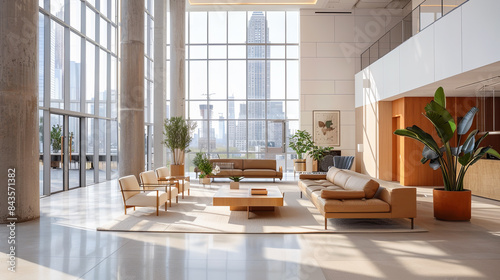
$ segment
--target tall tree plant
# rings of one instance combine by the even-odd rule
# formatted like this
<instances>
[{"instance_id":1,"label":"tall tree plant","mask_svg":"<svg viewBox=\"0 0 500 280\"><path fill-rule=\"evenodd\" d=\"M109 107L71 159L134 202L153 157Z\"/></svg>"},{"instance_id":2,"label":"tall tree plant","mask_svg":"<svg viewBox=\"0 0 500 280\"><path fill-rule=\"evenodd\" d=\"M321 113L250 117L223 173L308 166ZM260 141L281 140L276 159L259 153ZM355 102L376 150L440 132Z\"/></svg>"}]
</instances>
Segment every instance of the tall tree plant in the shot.
<instances>
[{"instance_id":1,"label":"tall tree plant","mask_svg":"<svg viewBox=\"0 0 500 280\"><path fill-rule=\"evenodd\" d=\"M444 187L446 191L463 191L463 181L468 168L474 164L487 153L500 159L500 154L490 146L480 147L480 143L488 136L488 131L476 141L477 129L471 131L461 146L460 145L462 138L472 126L473 120L475 115L479 110L474 106L463 118L457 126L453 118L446 108L446 98L443 88L439 87L435 92L434 99L425 108L424 116L433 124L440 139L440 144L437 143L431 135L415 125L402 129L395 130L394 134L414 139L424 144L421 162L423 164L429 162L429 166L435 170L440 168L443 177ZM451 142L455 135L456 131L456 146L452 146Z\"/></svg>"},{"instance_id":2,"label":"tall tree plant","mask_svg":"<svg viewBox=\"0 0 500 280\"><path fill-rule=\"evenodd\" d=\"M183 165L184 161L185 153L189 146L192 140L192 134L197 125L196 124L181 117L172 117L169 119L165 119L164 126L164 131L163 133L165 138L163 142L166 147L171 150L172 154L172 165Z\"/></svg>"}]
</instances>

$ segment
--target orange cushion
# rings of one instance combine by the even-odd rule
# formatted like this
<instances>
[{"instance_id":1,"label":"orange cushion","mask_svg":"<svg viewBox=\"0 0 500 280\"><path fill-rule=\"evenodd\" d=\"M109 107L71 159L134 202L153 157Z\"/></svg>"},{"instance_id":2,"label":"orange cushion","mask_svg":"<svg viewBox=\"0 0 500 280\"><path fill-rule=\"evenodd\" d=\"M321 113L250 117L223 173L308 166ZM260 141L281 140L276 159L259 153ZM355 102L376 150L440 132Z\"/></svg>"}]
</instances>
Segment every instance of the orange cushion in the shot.
<instances>
[{"instance_id":1,"label":"orange cushion","mask_svg":"<svg viewBox=\"0 0 500 280\"><path fill-rule=\"evenodd\" d=\"M327 199L361 199L365 197L365 193L364 191L360 191L340 190L333 190L323 189L321 192L321 197Z\"/></svg>"}]
</instances>

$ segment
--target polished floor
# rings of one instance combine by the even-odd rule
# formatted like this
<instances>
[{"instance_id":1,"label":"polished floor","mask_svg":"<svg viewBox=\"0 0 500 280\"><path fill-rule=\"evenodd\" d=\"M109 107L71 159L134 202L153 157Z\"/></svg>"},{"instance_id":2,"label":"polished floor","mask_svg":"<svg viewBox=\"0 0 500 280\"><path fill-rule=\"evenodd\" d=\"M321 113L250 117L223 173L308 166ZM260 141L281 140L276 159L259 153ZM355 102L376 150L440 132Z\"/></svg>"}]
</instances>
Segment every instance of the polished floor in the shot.
<instances>
[{"instance_id":1,"label":"polished floor","mask_svg":"<svg viewBox=\"0 0 500 280\"><path fill-rule=\"evenodd\" d=\"M436 221L432 216L432 188L418 188L418 225L429 230L425 233L329 234L177 234L110 232L97 232L95 227L123 214L121 195L116 180L57 194L41 199L41 216L39 220L18 224L16 229L17 247L17 273L7 271L7 241L8 229L4 226L0 228L0 254L3 267L0 271L0 279L143 279L290 279L500 279L500 202L476 197L473 198L473 219L469 222L448 222ZM289 183L294 185L293 176L288 176Z\"/></svg>"}]
</instances>

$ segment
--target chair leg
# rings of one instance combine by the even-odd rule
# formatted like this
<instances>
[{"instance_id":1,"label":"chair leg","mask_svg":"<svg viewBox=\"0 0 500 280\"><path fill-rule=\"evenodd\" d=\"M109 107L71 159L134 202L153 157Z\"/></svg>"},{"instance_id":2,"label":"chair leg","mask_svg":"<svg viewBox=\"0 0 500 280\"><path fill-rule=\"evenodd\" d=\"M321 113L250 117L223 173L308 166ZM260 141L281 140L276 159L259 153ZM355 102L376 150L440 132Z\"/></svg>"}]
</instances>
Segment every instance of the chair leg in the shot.
<instances>
[{"instance_id":1,"label":"chair leg","mask_svg":"<svg viewBox=\"0 0 500 280\"><path fill-rule=\"evenodd\" d=\"M302 190L300 193L300 197L301 199L303 195L302 194Z\"/></svg>"},{"instance_id":2,"label":"chair leg","mask_svg":"<svg viewBox=\"0 0 500 280\"><path fill-rule=\"evenodd\" d=\"M411 222L411 229L414 229L414 218L410 218Z\"/></svg>"},{"instance_id":3,"label":"chair leg","mask_svg":"<svg viewBox=\"0 0 500 280\"><path fill-rule=\"evenodd\" d=\"M167 206L168 202L165 202L165 213L167 210Z\"/></svg>"},{"instance_id":4,"label":"chair leg","mask_svg":"<svg viewBox=\"0 0 500 280\"><path fill-rule=\"evenodd\" d=\"M125 216L127 213L127 207L125 205L124 208Z\"/></svg>"},{"instance_id":5,"label":"chair leg","mask_svg":"<svg viewBox=\"0 0 500 280\"><path fill-rule=\"evenodd\" d=\"M325 219L325 230L327 230L327 218L325 217L324 221Z\"/></svg>"},{"instance_id":6,"label":"chair leg","mask_svg":"<svg viewBox=\"0 0 500 280\"><path fill-rule=\"evenodd\" d=\"M178 196L176 196L176 203L178 203Z\"/></svg>"},{"instance_id":7,"label":"chair leg","mask_svg":"<svg viewBox=\"0 0 500 280\"><path fill-rule=\"evenodd\" d=\"M190 189L188 189L188 195L190 195Z\"/></svg>"},{"instance_id":8,"label":"chair leg","mask_svg":"<svg viewBox=\"0 0 500 280\"><path fill-rule=\"evenodd\" d=\"M275 183L275 178L273 178L273 183Z\"/></svg>"}]
</instances>

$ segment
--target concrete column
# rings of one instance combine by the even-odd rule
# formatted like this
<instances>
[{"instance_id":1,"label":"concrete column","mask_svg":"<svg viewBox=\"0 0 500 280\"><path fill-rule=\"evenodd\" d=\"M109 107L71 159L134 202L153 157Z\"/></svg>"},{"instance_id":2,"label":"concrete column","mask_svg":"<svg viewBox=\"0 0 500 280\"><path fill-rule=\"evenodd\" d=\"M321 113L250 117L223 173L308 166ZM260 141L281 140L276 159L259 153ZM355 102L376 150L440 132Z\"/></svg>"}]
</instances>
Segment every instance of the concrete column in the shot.
<instances>
[{"instance_id":1,"label":"concrete column","mask_svg":"<svg viewBox=\"0 0 500 280\"><path fill-rule=\"evenodd\" d=\"M185 0L170 0L170 26L171 42L170 53L171 51L170 60L170 95L171 93L170 117L175 116L180 116L185 117L185 17L186 7Z\"/></svg>"},{"instance_id":2,"label":"concrete column","mask_svg":"<svg viewBox=\"0 0 500 280\"><path fill-rule=\"evenodd\" d=\"M121 63L120 67L121 75L120 79L119 114L119 176L134 175L138 177L140 172L144 170L145 165L144 142L144 30L144 13L145 7L144 0L121 0L121 38L120 42L121 50Z\"/></svg>"},{"instance_id":3,"label":"concrete column","mask_svg":"<svg viewBox=\"0 0 500 280\"><path fill-rule=\"evenodd\" d=\"M154 168L158 168L166 165L164 144L162 144L163 138L163 125L165 116L166 96L166 32L166 23L167 5L165 0L156 0L154 4L154 75L154 144Z\"/></svg>"},{"instance_id":4,"label":"concrete column","mask_svg":"<svg viewBox=\"0 0 500 280\"><path fill-rule=\"evenodd\" d=\"M38 94L38 0L20 1L0 0L0 54L0 186L0 223L21 222L35 219L40 216L39 171L39 149ZM8 188L9 183L12 188Z\"/></svg>"}]
</instances>

